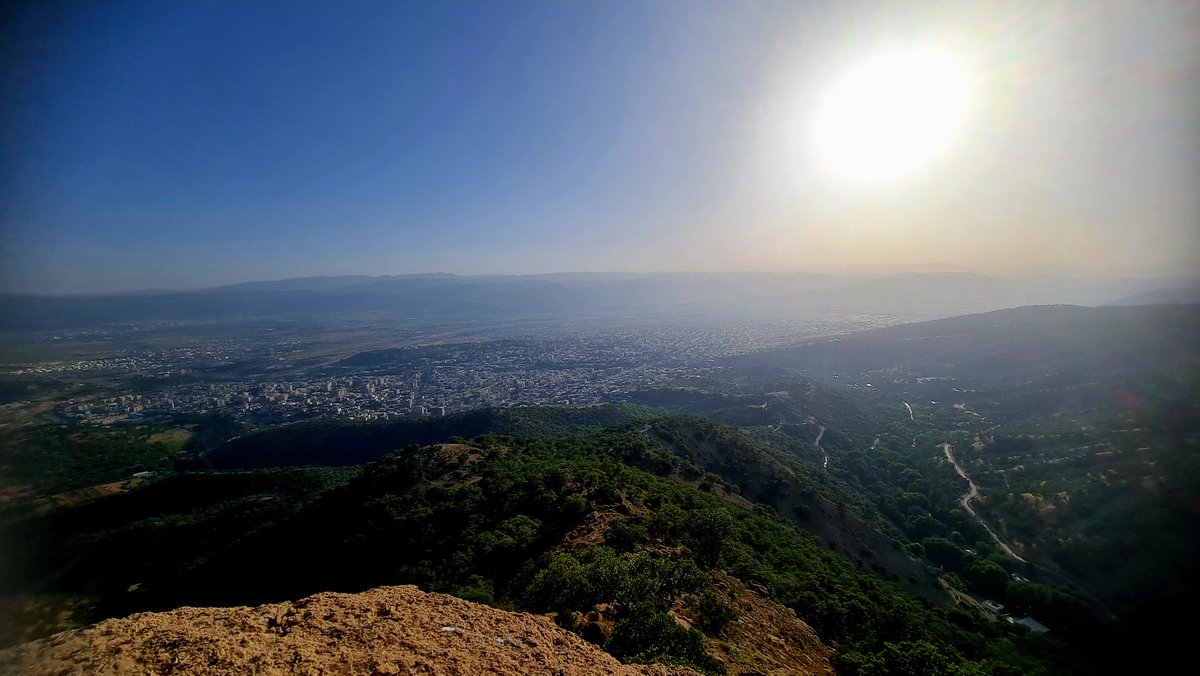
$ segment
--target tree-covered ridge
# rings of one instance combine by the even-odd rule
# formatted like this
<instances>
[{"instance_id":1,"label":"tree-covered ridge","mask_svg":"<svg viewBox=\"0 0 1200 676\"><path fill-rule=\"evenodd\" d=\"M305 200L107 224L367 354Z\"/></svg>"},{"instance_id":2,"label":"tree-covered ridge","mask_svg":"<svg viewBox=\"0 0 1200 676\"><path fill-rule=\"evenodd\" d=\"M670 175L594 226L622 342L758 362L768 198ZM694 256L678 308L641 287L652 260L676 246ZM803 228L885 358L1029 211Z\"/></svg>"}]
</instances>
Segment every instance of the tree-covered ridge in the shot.
<instances>
[{"instance_id":1,"label":"tree-covered ridge","mask_svg":"<svg viewBox=\"0 0 1200 676\"><path fill-rule=\"evenodd\" d=\"M625 403L572 407L488 408L443 417L409 418L393 421L369 423L338 420L317 420L261 429L233 439L204 454L203 465L212 468L253 468L309 465L320 466L348 466L369 462L408 444L423 445L450 441L454 437L469 438L484 435L521 435L535 437L575 437L646 421L659 415L654 409Z\"/></svg>"},{"instance_id":2,"label":"tree-covered ridge","mask_svg":"<svg viewBox=\"0 0 1200 676\"><path fill-rule=\"evenodd\" d=\"M1200 593L1191 573L1200 563L1196 534L1200 519L1200 352L1195 338L1200 315L1195 306L1107 308L1056 306L1023 308L878 329L732 359L724 377L686 390L655 393L653 400L673 410L739 424L742 431L768 450L783 451L821 474L851 508L929 566L933 573L980 602L997 601L1014 620L1030 615L1060 637L1079 642L1102 654L1115 645L1135 665L1134 646L1149 656L1175 653L1188 643L1186 628L1161 609L1194 605ZM978 487L969 512L962 504L970 486L950 462L944 443ZM734 472L746 473L747 467L718 457ZM1003 540L998 544L984 522Z\"/></svg>"},{"instance_id":3,"label":"tree-covered ridge","mask_svg":"<svg viewBox=\"0 0 1200 676\"><path fill-rule=\"evenodd\" d=\"M168 425L103 427L57 424L37 424L6 427L0 433L0 511L8 507L58 494L128 480L136 473L170 471L181 465L195 465L197 456L243 431L243 426L227 416L179 414Z\"/></svg>"},{"instance_id":4,"label":"tree-covered ridge","mask_svg":"<svg viewBox=\"0 0 1200 676\"><path fill-rule=\"evenodd\" d=\"M723 609L704 593L719 570L761 587L812 625L835 650L842 673L1034 673L1060 670L1062 649L1051 641L986 621L974 611L940 609L916 600L781 520L767 507L752 507L731 495L731 486L661 447L639 429L571 439L484 437L469 443L404 448L358 470L311 469L177 475L92 506L10 523L3 532L7 562L5 577L21 589L35 582L61 594L97 591L100 614L201 604L240 604L295 597L319 590L356 590L384 583L411 583L508 608L557 613L562 623L603 603L615 608L615 628L601 642L620 658L686 664L714 673L722 669L704 650L701 632L681 627L666 614L675 602L695 607L711 633L718 634ZM596 524L590 541L572 546L572 537Z\"/></svg>"}]
</instances>

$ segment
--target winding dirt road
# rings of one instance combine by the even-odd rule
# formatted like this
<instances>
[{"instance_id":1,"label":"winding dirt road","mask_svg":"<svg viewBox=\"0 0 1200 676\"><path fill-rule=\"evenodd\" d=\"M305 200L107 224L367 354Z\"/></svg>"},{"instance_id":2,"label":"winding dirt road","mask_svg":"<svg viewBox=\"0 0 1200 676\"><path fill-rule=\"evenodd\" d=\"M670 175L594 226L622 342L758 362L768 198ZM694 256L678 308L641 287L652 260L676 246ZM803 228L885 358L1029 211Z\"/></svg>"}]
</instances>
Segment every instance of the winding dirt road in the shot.
<instances>
[{"instance_id":1,"label":"winding dirt road","mask_svg":"<svg viewBox=\"0 0 1200 676\"><path fill-rule=\"evenodd\" d=\"M827 452L820 446L820 442L826 430L825 426L821 426L818 434L814 442L814 446L823 453L823 463L822 465L823 469L827 469L829 458Z\"/></svg>"},{"instance_id":2,"label":"winding dirt road","mask_svg":"<svg viewBox=\"0 0 1200 676\"><path fill-rule=\"evenodd\" d=\"M962 506L987 532L1001 550L1014 559L1023 563L1029 563L1013 551L973 508L970 503L979 497L978 488L971 479L969 475L954 457L951 445L947 442L940 445L947 459L953 466L958 474L968 482L969 490L959 501Z\"/></svg>"}]
</instances>

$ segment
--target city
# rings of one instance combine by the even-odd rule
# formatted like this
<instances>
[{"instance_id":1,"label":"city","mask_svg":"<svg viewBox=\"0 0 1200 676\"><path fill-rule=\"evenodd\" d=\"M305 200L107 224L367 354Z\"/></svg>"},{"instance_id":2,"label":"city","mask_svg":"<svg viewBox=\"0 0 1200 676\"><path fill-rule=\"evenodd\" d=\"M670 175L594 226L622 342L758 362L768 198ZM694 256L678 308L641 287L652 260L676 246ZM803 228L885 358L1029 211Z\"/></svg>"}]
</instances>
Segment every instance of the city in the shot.
<instances>
[{"instance_id":1,"label":"city","mask_svg":"<svg viewBox=\"0 0 1200 676\"><path fill-rule=\"evenodd\" d=\"M368 421L411 416L437 416L489 406L582 405L615 401L636 390L684 385L711 377L722 368L722 358L795 343L852 329L894 324L890 317L852 316L808 322L622 321L555 323L532 329L477 329L431 343L422 342L424 334L440 335L439 327L409 328L401 339L391 330L373 329L329 352L324 346L337 327L317 331L310 327L282 337L272 330L252 337L211 337L175 347L141 346L145 329L104 337L112 352L99 358L54 360L10 366L3 376L56 383L66 391L51 413L61 421L90 425L140 424L182 413L221 413L255 426L315 418L339 418ZM391 340L400 340L404 346L354 351L364 345L389 345Z\"/></svg>"}]
</instances>

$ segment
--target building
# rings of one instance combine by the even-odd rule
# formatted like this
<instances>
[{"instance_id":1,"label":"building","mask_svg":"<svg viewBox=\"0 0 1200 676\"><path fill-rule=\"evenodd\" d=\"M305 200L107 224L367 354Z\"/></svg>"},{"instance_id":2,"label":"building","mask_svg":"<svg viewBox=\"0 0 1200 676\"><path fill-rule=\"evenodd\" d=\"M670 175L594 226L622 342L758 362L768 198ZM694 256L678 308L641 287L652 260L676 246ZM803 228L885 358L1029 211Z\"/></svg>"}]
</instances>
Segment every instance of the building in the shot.
<instances>
[{"instance_id":1,"label":"building","mask_svg":"<svg viewBox=\"0 0 1200 676\"><path fill-rule=\"evenodd\" d=\"M1017 621L1017 623L1025 626L1035 633L1042 634L1049 632L1049 628L1043 625L1039 622L1030 617L1025 617Z\"/></svg>"}]
</instances>

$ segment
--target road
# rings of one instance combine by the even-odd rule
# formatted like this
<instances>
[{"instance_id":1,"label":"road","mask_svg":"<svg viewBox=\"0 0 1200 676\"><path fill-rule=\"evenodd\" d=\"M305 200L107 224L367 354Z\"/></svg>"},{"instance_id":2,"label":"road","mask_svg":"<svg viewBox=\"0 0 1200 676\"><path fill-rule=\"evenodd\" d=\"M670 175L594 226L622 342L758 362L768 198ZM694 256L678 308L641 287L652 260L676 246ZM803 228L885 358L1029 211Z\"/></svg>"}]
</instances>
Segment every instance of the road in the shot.
<instances>
[{"instance_id":1,"label":"road","mask_svg":"<svg viewBox=\"0 0 1200 676\"><path fill-rule=\"evenodd\" d=\"M978 418L982 421L984 418L982 416L968 408L965 404L961 403L957 403L952 407L961 412L969 414Z\"/></svg>"},{"instance_id":2,"label":"road","mask_svg":"<svg viewBox=\"0 0 1200 676\"><path fill-rule=\"evenodd\" d=\"M1027 560L1015 553L1012 549L989 525L975 510L970 503L979 497L979 489L965 469L955 458L952 447L947 441L940 445L946 458L952 465L957 473L968 482L968 490L959 501L961 505L980 525L988 533L999 549L1015 560L1031 567L1044 574L1051 581L1075 589L1091 602L1100 613L1113 621L1117 621L1118 617L1106 603L1094 594L1082 583L1050 561L1043 563ZM904 404L912 419L912 409L905 401ZM964 405L960 410L965 410L983 419ZM914 448L917 441L914 437Z\"/></svg>"},{"instance_id":3,"label":"road","mask_svg":"<svg viewBox=\"0 0 1200 676\"><path fill-rule=\"evenodd\" d=\"M1023 563L1029 563L1024 559L1015 553L984 520L973 508L970 503L980 495L977 487L963 467L958 463L953 454L952 448L949 443L943 443L941 446L947 459L953 466L958 474L968 482L969 488L968 492L960 499L960 503L967 512L985 529L1001 550L1014 559Z\"/></svg>"},{"instance_id":4,"label":"road","mask_svg":"<svg viewBox=\"0 0 1200 676\"><path fill-rule=\"evenodd\" d=\"M823 463L822 465L823 469L827 469L829 457L826 451L820 446L820 442L825 432L826 427L821 426L818 434L814 442L814 446L823 453Z\"/></svg>"},{"instance_id":5,"label":"road","mask_svg":"<svg viewBox=\"0 0 1200 676\"><path fill-rule=\"evenodd\" d=\"M904 406L905 406L912 421L915 422L915 418L913 414L913 410L910 405L906 402L902 402Z\"/></svg>"}]
</instances>

